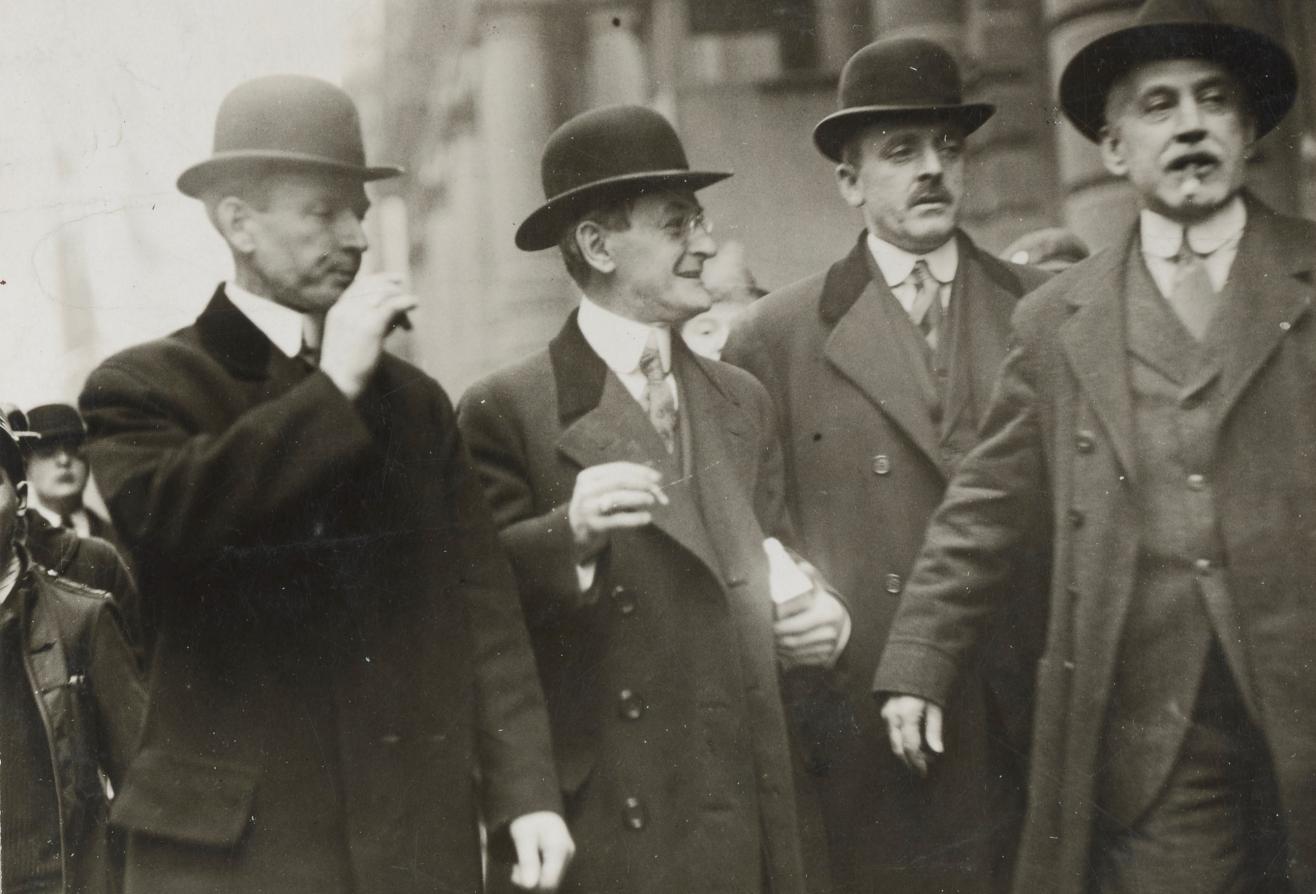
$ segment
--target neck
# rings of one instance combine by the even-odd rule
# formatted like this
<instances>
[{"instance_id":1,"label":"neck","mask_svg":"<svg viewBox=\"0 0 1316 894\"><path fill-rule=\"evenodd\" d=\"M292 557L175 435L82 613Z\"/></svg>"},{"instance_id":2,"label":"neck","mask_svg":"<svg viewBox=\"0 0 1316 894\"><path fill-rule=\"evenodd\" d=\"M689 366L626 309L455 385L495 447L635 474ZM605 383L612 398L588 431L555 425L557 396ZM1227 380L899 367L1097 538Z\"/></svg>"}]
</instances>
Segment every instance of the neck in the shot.
<instances>
[{"instance_id":1,"label":"neck","mask_svg":"<svg viewBox=\"0 0 1316 894\"><path fill-rule=\"evenodd\" d=\"M639 306L639 302L629 300L630 296L618 290L609 288L605 285L592 287L584 291L587 298L599 307L621 317L646 326L668 326L672 325L669 321L655 320Z\"/></svg>"},{"instance_id":2,"label":"neck","mask_svg":"<svg viewBox=\"0 0 1316 894\"><path fill-rule=\"evenodd\" d=\"M38 497L40 504L51 512L61 515L70 515L82 508L82 502L80 496L76 495L61 499L49 499Z\"/></svg>"}]
</instances>

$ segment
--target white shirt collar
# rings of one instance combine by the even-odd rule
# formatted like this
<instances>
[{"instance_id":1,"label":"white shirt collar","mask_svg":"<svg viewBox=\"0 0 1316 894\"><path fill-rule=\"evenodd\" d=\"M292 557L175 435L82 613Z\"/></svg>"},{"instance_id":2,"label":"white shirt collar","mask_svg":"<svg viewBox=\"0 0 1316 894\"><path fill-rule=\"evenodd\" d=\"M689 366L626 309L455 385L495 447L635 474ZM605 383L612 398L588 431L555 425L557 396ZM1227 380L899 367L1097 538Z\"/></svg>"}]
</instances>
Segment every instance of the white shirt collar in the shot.
<instances>
[{"instance_id":1,"label":"white shirt collar","mask_svg":"<svg viewBox=\"0 0 1316 894\"><path fill-rule=\"evenodd\" d=\"M48 522L54 527L61 527L61 515L57 512L49 508L34 497L29 503L29 508L36 511ZM71 513L69 517L74 520L76 526L80 516L85 519L86 515L85 507L78 509Z\"/></svg>"},{"instance_id":2,"label":"white shirt collar","mask_svg":"<svg viewBox=\"0 0 1316 894\"><path fill-rule=\"evenodd\" d=\"M1144 209L1140 212L1140 235L1142 251L1157 258L1172 259L1178 255L1186 232L1190 248L1199 255L1209 255L1232 242L1236 244L1241 237L1247 221L1246 206L1241 197L1236 197L1206 220L1185 227L1152 210Z\"/></svg>"},{"instance_id":3,"label":"white shirt collar","mask_svg":"<svg viewBox=\"0 0 1316 894\"><path fill-rule=\"evenodd\" d=\"M11 554L10 560L0 573L0 605L5 602L14 588L22 569L22 563L15 548Z\"/></svg>"},{"instance_id":4,"label":"white shirt collar","mask_svg":"<svg viewBox=\"0 0 1316 894\"><path fill-rule=\"evenodd\" d=\"M664 371L671 372L671 329L664 325L642 323L619 315L582 296L578 316L578 324L587 342L611 370L619 374L628 374L638 371L640 358L651 334L656 334Z\"/></svg>"},{"instance_id":5,"label":"white shirt collar","mask_svg":"<svg viewBox=\"0 0 1316 894\"><path fill-rule=\"evenodd\" d=\"M313 329L302 313L279 304L274 300L256 295L228 281L224 284L225 293L232 303L286 356L295 357L300 352L305 334L309 334Z\"/></svg>"},{"instance_id":6,"label":"white shirt collar","mask_svg":"<svg viewBox=\"0 0 1316 894\"><path fill-rule=\"evenodd\" d=\"M870 231L867 236L867 244L888 286L893 287L905 282L919 258L926 260L930 271L940 284L945 285L954 280L958 264L958 240L953 236L933 251L920 255L911 253L879 238Z\"/></svg>"}]
</instances>

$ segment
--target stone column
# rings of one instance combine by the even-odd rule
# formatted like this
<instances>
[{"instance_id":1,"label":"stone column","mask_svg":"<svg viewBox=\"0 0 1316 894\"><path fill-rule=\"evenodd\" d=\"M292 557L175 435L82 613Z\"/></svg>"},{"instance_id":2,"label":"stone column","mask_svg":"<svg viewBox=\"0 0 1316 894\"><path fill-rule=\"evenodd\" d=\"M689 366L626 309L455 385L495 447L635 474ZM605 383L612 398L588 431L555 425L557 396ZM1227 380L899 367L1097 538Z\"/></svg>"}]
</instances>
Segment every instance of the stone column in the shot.
<instances>
[{"instance_id":1,"label":"stone column","mask_svg":"<svg viewBox=\"0 0 1316 894\"><path fill-rule=\"evenodd\" d=\"M874 38L881 38L896 35L907 35L924 37L938 41L958 55L962 54L964 0L871 0L871 13Z\"/></svg>"},{"instance_id":2,"label":"stone column","mask_svg":"<svg viewBox=\"0 0 1316 894\"><path fill-rule=\"evenodd\" d=\"M619 103L645 104L651 99L646 52L639 33L640 15L633 3L597 3L590 0L590 8L585 15L587 51L586 82L583 94L586 108Z\"/></svg>"}]
</instances>

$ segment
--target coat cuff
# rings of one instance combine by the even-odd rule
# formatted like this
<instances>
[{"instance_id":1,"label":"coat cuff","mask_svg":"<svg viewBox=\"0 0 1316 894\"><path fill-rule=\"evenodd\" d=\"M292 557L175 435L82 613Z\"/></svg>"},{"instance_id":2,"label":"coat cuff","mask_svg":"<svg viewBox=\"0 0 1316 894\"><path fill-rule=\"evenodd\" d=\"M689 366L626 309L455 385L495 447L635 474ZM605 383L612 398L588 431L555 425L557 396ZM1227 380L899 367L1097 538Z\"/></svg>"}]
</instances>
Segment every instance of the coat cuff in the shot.
<instances>
[{"instance_id":1,"label":"coat cuff","mask_svg":"<svg viewBox=\"0 0 1316 894\"><path fill-rule=\"evenodd\" d=\"M872 691L876 697L887 694L913 695L940 705L946 704L958 672L957 665L945 653L926 643L893 641L887 644L874 677Z\"/></svg>"}]
</instances>

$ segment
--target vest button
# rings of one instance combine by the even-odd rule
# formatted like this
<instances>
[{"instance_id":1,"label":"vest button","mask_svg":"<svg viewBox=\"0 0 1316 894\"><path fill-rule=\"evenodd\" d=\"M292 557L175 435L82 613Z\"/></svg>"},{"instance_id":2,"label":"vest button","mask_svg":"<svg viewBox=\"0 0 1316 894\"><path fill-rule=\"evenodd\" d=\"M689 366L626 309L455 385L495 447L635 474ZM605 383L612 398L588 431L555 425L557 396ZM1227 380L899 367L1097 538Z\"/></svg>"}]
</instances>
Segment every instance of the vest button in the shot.
<instances>
[{"instance_id":1,"label":"vest button","mask_svg":"<svg viewBox=\"0 0 1316 894\"><path fill-rule=\"evenodd\" d=\"M884 579L884 588L889 594L896 595L900 594L903 588L903 581L900 575L895 573L888 573Z\"/></svg>"},{"instance_id":2,"label":"vest button","mask_svg":"<svg viewBox=\"0 0 1316 894\"><path fill-rule=\"evenodd\" d=\"M618 694L618 711L622 719L630 721L637 721L643 716L645 709L643 701L638 694L631 690L625 689Z\"/></svg>"},{"instance_id":3,"label":"vest button","mask_svg":"<svg viewBox=\"0 0 1316 894\"><path fill-rule=\"evenodd\" d=\"M891 470L891 464L889 456L885 454L879 454L873 457L873 473L880 476L888 475Z\"/></svg>"},{"instance_id":4,"label":"vest button","mask_svg":"<svg viewBox=\"0 0 1316 894\"><path fill-rule=\"evenodd\" d=\"M618 612L623 616L628 616L634 613L637 607L637 601L633 593L623 586L616 586L612 592L612 598Z\"/></svg>"},{"instance_id":5,"label":"vest button","mask_svg":"<svg viewBox=\"0 0 1316 894\"><path fill-rule=\"evenodd\" d=\"M626 797L623 803L622 819L624 827L636 831L643 830L647 822L647 812L642 802L637 797Z\"/></svg>"},{"instance_id":6,"label":"vest button","mask_svg":"<svg viewBox=\"0 0 1316 894\"><path fill-rule=\"evenodd\" d=\"M1085 454L1089 454L1093 452L1095 448L1095 436L1090 430L1079 430L1075 436L1075 447L1079 453Z\"/></svg>"},{"instance_id":7,"label":"vest button","mask_svg":"<svg viewBox=\"0 0 1316 894\"><path fill-rule=\"evenodd\" d=\"M1194 473L1188 476L1187 481L1189 489L1196 491L1200 491L1204 489L1206 485L1206 479L1202 474Z\"/></svg>"}]
</instances>

